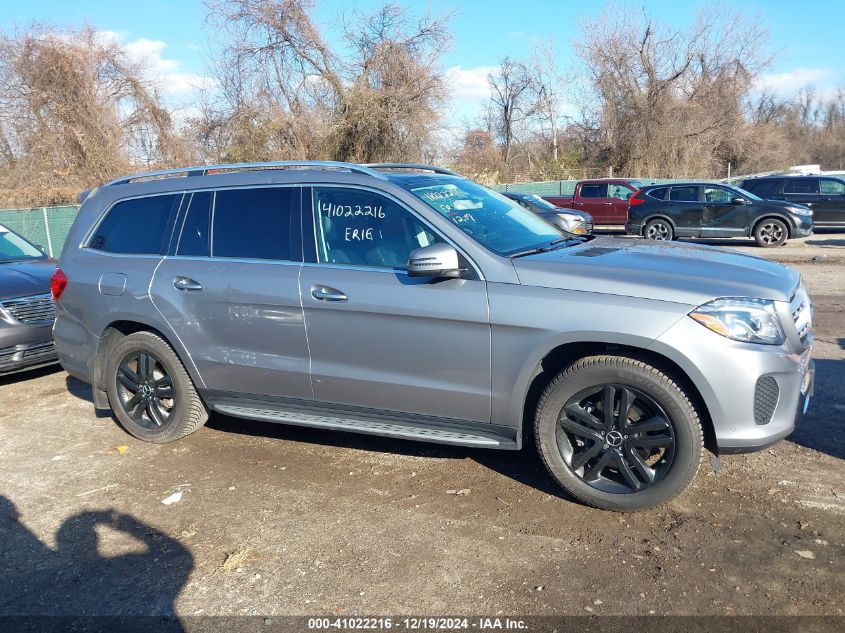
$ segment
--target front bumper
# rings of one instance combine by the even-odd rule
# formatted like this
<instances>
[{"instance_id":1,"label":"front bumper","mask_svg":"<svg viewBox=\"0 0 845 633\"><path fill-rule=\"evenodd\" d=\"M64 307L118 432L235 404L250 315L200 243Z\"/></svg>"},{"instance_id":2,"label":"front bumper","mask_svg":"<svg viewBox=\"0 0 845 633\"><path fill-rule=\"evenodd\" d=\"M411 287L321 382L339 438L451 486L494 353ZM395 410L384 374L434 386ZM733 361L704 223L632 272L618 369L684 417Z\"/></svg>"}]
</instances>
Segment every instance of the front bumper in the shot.
<instances>
[{"instance_id":1,"label":"front bumper","mask_svg":"<svg viewBox=\"0 0 845 633\"><path fill-rule=\"evenodd\" d=\"M50 340L46 342L18 345L0 349L0 375L4 375L57 363L58 357L54 343Z\"/></svg>"},{"instance_id":2,"label":"front bumper","mask_svg":"<svg viewBox=\"0 0 845 633\"><path fill-rule=\"evenodd\" d=\"M794 331L788 333L786 342L780 346L757 345L732 341L706 329L688 318L683 318L654 342L651 349L673 359L688 375L701 395L712 423L716 451L720 453L743 453L761 450L788 436L803 417L813 390L814 364L811 358L812 332L807 333L802 341Z\"/></svg>"},{"instance_id":3,"label":"front bumper","mask_svg":"<svg viewBox=\"0 0 845 633\"><path fill-rule=\"evenodd\" d=\"M625 224L625 230L626 234L633 235L641 235L642 225L638 224L634 224L630 222Z\"/></svg>"},{"instance_id":4,"label":"front bumper","mask_svg":"<svg viewBox=\"0 0 845 633\"><path fill-rule=\"evenodd\" d=\"M812 235L814 226L812 216L799 216L793 216L792 238L806 237Z\"/></svg>"}]
</instances>

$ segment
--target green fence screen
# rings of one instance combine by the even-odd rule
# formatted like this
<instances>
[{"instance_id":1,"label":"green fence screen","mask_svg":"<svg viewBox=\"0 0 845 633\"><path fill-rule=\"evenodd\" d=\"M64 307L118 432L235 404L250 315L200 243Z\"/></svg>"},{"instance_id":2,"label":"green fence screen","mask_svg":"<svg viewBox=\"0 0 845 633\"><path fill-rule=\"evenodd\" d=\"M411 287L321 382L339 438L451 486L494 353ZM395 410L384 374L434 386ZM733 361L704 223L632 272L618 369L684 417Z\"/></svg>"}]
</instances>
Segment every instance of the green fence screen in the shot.
<instances>
[{"instance_id":1,"label":"green fence screen","mask_svg":"<svg viewBox=\"0 0 845 633\"><path fill-rule=\"evenodd\" d=\"M60 253L79 208L78 204L65 206L29 208L25 209L8 209L0 210L0 224L20 234L30 241L40 246L52 257L58 257Z\"/></svg>"}]
</instances>

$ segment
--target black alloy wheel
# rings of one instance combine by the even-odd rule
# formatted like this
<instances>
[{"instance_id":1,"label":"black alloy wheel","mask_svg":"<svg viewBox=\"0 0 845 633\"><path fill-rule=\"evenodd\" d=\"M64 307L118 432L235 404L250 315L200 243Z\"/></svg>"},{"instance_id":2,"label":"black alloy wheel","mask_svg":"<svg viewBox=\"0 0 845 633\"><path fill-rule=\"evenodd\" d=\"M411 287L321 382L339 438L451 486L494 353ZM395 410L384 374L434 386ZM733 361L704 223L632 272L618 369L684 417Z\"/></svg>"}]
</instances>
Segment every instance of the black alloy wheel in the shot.
<instances>
[{"instance_id":1,"label":"black alloy wheel","mask_svg":"<svg viewBox=\"0 0 845 633\"><path fill-rule=\"evenodd\" d=\"M557 433L557 445L564 462L578 478L592 487L607 493L626 493L643 491L661 480L671 467L675 451L675 437L672 424L664 411L651 397L633 387L617 384L604 384L583 390L571 397L560 412Z\"/></svg>"},{"instance_id":2,"label":"black alloy wheel","mask_svg":"<svg viewBox=\"0 0 845 633\"><path fill-rule=\"evenodd\" d=\"M645 227L644 231L644 235L647 239L659 241L669 241L673 240L674 232L672 225L668 221L661 219L656 219L648 222Z\"/></svg>"},{"instance_id":3,"label":"black alloy wheel","mask_svg":"<svg viewBox=\"0 0 845 633\"><path fill-rule=\"evenodd\" d=\"M173 379L162 362L151 353L144 351L132 351L120 360L116 377L116 388L120 403L126 414L138 425L149 430L159 428L167 424L177 403Z\"/></svg>"}]
</instances>

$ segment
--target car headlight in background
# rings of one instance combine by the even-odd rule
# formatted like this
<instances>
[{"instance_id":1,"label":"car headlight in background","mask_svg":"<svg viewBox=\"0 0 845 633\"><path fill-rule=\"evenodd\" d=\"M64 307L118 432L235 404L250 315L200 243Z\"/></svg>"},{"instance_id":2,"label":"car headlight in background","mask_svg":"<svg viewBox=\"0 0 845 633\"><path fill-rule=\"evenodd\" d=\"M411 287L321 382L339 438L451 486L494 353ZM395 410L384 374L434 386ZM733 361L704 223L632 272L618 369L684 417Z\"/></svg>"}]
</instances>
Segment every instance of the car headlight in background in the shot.
<instances>
[{"instance_id":1,"label":"car headlight in background","mask_svg":"<svg viewBox=\"0 0 845 633\"><path fill-rule=\"evenodd\" d=\"M736 341L776 345L783 344L785 337L775 310L773 301L764 299L742 298L720 298L704 304L691 312L689 316L712 331Z\"/></svg>"},{"instance_id":2,"label":"car headlight in background","mask_svg":"<svg viewBox=\"0 0 845 633\"><path fill-rule=\"evenodd\" d=\"M788 207L788 210L798 215L812 216L813 212L811 208L805 207Z\"/></svg>"}]
</instances>

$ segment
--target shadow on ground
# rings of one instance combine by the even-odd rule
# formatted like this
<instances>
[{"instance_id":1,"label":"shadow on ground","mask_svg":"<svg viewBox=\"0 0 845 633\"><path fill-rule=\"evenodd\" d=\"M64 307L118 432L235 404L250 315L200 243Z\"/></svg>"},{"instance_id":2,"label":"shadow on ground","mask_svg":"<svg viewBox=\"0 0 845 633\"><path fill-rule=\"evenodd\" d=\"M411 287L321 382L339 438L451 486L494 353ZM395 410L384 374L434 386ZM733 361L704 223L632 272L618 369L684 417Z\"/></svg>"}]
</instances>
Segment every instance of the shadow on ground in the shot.
<instances>
[{"instance_id":1,"label":"shadow on ground","mask_svg":"<svg viewBox=\"0 0 845 633\"><path fill-rule=\"evenodd\" d=\"M182 544L130 515L111 511L82 512L67 519L57 531L55 549L48 547L22 523L15 504L4 496L0 496L0 616L125 616L134 615L159 616L167 619L156 623L157 630L178 631L183 630L175 617L174 602L193 568L193 556ZM110 529L136 540L141 547L124 554L105 556L98 549L98 529Z\"/></svg>"},{"instance_id":2,"label":"shadow on ground","mask_svg":"<svg viewBox=\"0 0 845 633\"><path fill-rule=\"evenodd\" d=\"M814 394L807 413L789 438L793 443L845 460L845 426L841 423L845 413L845 392L841 389L845 381L845 360L815 359L816 370ZM840 339L841 346L845 339Z\"/></svg>"}]
</instances>

